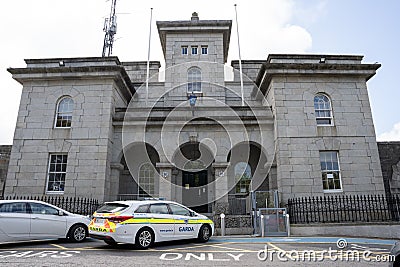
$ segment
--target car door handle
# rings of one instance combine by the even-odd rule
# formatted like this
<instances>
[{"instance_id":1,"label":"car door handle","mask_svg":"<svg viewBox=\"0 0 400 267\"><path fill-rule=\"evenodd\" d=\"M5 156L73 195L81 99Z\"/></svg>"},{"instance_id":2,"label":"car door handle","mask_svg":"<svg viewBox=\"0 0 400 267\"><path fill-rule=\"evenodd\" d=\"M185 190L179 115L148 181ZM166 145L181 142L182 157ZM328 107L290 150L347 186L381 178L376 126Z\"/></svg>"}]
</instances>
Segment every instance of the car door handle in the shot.
<instances>
[{"instance_id":1,"label":"car door handle","mask_svg":"<svg viewBox=\"0 0 400 267\"><path fill-rule=\"evenodd\" d=\"M32 217L32 219L40 219L37 217Z\"/></svg>"}]
</instances>

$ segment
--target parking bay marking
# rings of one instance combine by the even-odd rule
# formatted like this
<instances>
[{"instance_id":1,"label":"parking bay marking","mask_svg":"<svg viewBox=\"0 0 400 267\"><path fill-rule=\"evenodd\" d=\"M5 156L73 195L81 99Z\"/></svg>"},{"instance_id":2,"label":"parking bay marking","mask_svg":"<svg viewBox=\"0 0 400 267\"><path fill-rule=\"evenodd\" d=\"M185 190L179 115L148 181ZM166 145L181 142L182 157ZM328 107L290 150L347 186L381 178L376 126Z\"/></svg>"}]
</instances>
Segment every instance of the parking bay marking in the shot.
<instances>
[{"instance_id":1,"label":"parking bay marking","mask_svg":"<svg viewBox=\"0 0 400 267\"><path fill-rule=\"evenodd\" d=\"M253 253L251 252L256 252L258 251L247 250L238 248L224 247L226 246L216 245L210 245L212 244L208 245L208 246L216 248L228 249L229 250L232 252L246 252ZM233 251L234 250L236 251Z\"/></svg>"},{"instance_id":2,"label":"parking bay marking","mask_svg":"<svg viewBox=\"0 0 400 267\"><path fill-rule=\"evenodd\" d=\"M68 250L64 251L50 250L43 250L38 252L36 251L30 250L24 251L18 250L20 251L14 250L4 250L0 252L0 259L9 258L29 258L33 257L42 258L46 257L55 258L67 258L80 254L80 251Z\"/></svg>"},{"instance_id":3,"label":"parking bay marking","mask_svg":"<svg viewBox=\"0 0 400 267\"><path fill-rule=\"evenodd\" d=\"M69 249L65 247L60 245L54 244L49 244L51 245L64 250L65 250Z\"/></svg>"},{"instance_id":4,"label":"parking bay marking","mask_svg":"<svg viewBox=\"0 0 400 267\"><path fill-rule=\"evenodd\" d=\"M197 245L189 247L174 248L163 250L165 251L169 251L182 250L196 248L204 247L209 246L209 244L206 244L202 245ZM156 251L161 251L157 249L156 249Z\"/></svg>"}]
</instances>

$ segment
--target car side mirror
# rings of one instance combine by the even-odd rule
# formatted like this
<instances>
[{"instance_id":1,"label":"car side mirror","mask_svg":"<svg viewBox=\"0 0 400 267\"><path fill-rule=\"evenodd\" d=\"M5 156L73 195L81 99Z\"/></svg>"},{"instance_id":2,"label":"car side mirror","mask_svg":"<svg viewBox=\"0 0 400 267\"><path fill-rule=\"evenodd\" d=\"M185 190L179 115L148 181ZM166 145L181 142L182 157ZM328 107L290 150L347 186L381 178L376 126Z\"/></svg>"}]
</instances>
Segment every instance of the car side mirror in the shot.
<instances>
[{"instance_id":1,"label":"car side mirror","mask_svg":"<svg viewBox=\"0 0 400 267\"><path fill-rule=\"evenodd\" d=\"M194 212L190 212L190 216L193 217L197 216L196 215L196 213Z\"/></svg>"},{"instance_id":2,"label":"car side mirror","mask_svg":"<svg viewBox=\"0 0 400 267\"><path fill-rule=\"evenodd\" d=\"M60 210L58 210L58 216L64 216L64 212Z\"/></svg>"}]
</instances>

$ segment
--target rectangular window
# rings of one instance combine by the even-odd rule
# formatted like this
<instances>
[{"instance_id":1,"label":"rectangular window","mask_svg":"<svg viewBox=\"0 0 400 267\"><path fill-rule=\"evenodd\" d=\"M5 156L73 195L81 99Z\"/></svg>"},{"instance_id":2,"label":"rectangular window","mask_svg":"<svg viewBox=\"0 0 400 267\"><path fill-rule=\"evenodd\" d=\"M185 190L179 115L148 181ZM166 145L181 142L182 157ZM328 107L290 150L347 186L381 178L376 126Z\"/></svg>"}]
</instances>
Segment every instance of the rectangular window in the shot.
<instances>
[{"instance_id":1,"label":"rectangular window","mask_svg":"<svg viewBox=\"0 0 400 267\"><path fill-rule=\"evenodd\" d=\"M320 161L322 176L323 190L326 191L340 191L342 190L340 170L338 156L338 152L334 151L321 151L320 154Z\"/></svg>"},{"instance_id":2,"label":"rectangular window","mask_svg":"<svg viewBox=\"0 0 400 267\"><path fill-rule=\"evenodd\" d=\"M67 161L67 155L65 154L50 154L48 170L48 174L47 189L46 188L47 193L63 193L64 191L65 179L66 175Z\"/></svg>"},{"instance_id":3,"label":"rectangular window","mask_svg":"<svg viewBox=\"0 0 400 267\"><path fill-rule=\"evenodd\" d=\"M191 49L191 54L193 55L197 55L198 53L198 47L196 46L192 46Z\"/></svg>"},{"instance_id":4,"label":"rectangular window","mask_svg":"<svg viewBox=\"0 0 400 267\"><path fill-rule=\"evenodd\" d=\"M195 92L199 93L200 91L201 93L201 82L189 82L187 87L188 89L188 93Z\"/></svg>"},{"instance_id":5,"label":"rectangular window","mask_svg":"<svg viewBox=\"0 0 400 267\"><path fill-rule=\"evenodd\" d=\"M201 53L204 55L208 54L208 46L202 46L201 49Z\"/></svg>"},{"instance_id":6,"label":"rectangular window","mask_svg":"<svg viewBox=\"0 0 400 267\"><path fill-rule=\"evenodd\" d=\"M187 55L188 53L188 46L183 46L181 47L182 51L182 55Z\"/></svg>"}]
</instances>

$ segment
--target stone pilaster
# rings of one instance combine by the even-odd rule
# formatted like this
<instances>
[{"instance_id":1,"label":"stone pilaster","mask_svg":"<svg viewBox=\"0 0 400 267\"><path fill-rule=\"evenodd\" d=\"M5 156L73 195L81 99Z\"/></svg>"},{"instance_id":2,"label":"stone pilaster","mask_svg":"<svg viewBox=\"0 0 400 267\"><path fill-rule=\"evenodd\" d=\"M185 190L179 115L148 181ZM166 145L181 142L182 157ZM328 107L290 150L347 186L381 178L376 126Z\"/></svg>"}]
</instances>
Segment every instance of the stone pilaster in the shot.
<instances>
[{"instance_id":1,"label":"stone pilaster","mask_svg":"<svg viewBox=\"0 0 400 267\"><path fill-rule=\"evenodd\" d=\"M123 171L124 167L121 163L111 163L111 172L109 182L109 192L108 197L110 201L117 200L118 200L119 187L119 183L120 175L121 171Z\"/></svg>"},{"instance_id":2,"label":"stone pilaster","mask_svg":"<svg viewBox=\"0 0 400 267\"><path fill-rule=\"evenodd\" d=\"M167 200L171 200L172 196L172 186L171 182L172 170L174 167L172 164L168 163L157 163L155 167L159 168L159 188L158 195L160 198L164 198Z\"/></svg>"},{"instance_id":3,"label":"stone pilaster","mask_svg":"<svg viewBox=\"0 0 400 267\"><path fill-rule=\"evenodd\" d=\"M215 177L215 194L216 202L215 200L213 211L214 215L220 214L222 213L226 214L229 212L228 191L229 193L228 175L227 168L230 164L226 162L216 162L211 165L214 169Z\"/></svg>"}]
</instances>

